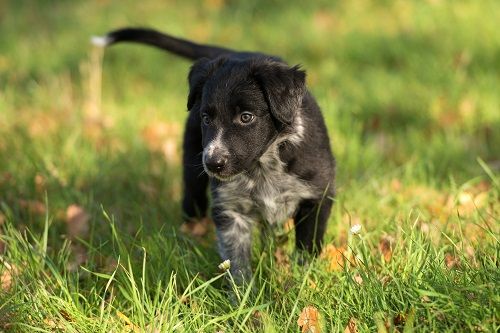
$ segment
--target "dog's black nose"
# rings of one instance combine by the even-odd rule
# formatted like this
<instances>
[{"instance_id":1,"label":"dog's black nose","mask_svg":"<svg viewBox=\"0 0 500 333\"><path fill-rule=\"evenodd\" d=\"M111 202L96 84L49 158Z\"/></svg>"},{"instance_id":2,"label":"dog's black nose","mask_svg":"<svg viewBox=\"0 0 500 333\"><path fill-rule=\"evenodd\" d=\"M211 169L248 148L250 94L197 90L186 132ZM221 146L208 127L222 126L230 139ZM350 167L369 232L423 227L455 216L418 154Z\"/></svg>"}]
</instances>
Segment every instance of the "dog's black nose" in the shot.
<instances>
[{"instance_id":1,"label":"dog's black nose","mask_svg":"<svg viewBox=\"0 0 500 333\"><path fill-rule=\"evenodd\" d=\"M223 170L227 162L227 158L223 156L213 156L215 157L206 158L205 160L205 164L208 170L215 173L219 172Z\"/></svg>"}]
</instances>

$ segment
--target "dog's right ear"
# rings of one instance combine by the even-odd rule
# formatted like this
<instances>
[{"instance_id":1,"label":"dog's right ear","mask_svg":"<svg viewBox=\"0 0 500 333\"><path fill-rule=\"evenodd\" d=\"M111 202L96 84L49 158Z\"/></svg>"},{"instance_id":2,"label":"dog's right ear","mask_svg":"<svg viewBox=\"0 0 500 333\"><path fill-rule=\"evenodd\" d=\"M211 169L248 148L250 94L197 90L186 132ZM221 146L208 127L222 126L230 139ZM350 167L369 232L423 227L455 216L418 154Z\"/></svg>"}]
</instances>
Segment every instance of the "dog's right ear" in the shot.
<instances>
[{"instance_id":1,"label":"dog's right ear","mask_svg":"<svg viewBox=\"0 0 500 333\"><path fill-rule=\"evenodd\" d=\"M200 99L203 87L206 81L209 76L211 71L209 71L210 65L211 60L207 58L200 58L191 68L188 77L189 87L190 91L189 92L187 104L187 109L191 110L196 102L196 101Z\"/></svg>"}]
</instances>

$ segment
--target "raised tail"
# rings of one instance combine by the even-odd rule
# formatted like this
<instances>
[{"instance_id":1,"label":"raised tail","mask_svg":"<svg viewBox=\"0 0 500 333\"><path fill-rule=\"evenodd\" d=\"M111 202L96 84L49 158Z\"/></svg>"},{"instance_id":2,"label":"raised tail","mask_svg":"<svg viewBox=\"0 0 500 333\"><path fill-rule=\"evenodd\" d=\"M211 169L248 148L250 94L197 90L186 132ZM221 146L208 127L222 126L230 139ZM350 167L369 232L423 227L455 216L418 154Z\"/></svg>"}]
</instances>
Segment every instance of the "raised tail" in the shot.
<instances>
[{"instance_id":1,"label":"raised tail","mask_svg":"<svg viewBox=\"0 0 500 333\"><path fill-rule=\"evenodd\" d=\"M125 28L109 32L105 37L92 37L92 43L103 47L112 45L121 42L131 42L149 45L165 50L188 59L195 60L202 58L208 58L212 59L224 54L231 54L236 52L228 49L215 46L198 44L190 41L174 37L160 32L153 29L143 28Z\"/></svg>"}]
</instances>

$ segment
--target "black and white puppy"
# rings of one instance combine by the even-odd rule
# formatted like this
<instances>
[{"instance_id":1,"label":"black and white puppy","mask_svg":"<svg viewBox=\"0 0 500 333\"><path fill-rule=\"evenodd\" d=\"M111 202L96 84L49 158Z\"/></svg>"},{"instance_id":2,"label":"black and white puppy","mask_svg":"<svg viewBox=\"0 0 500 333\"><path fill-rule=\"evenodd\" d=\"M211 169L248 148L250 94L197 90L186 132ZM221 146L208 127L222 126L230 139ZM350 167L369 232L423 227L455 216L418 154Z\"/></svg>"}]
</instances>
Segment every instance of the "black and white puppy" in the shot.
<instances>
[{"instance_id":1,"label":"black and white puppy","mask_svg":"<svg viewBox=\"0 0 500 333\"><path fill-rule=\"evenodd\" d=\"M212 199L212 217L216 226L219 250L222 260L230 260L231 273L239 281L248 280L251 275L250 263L252 227L258 221L276 225L292 217L295 223L297 249L314 253L319 252L332 205L334 190L335 163L331 150L326 128L319 107L305 85L305 72L297 66L290 67L278 57L252 52L238 52L223 48L198 44L170 36L151 29L127 28L114 31L103 37L94 38L92 42L105 46L125 41L151 45L195 61L188 78L190 90L187 105L190 112L185 129L183 158L184 170L184 191L183 208L187 221L207 215L207 188L210 184Z\"/></svg>"}]
</instances>

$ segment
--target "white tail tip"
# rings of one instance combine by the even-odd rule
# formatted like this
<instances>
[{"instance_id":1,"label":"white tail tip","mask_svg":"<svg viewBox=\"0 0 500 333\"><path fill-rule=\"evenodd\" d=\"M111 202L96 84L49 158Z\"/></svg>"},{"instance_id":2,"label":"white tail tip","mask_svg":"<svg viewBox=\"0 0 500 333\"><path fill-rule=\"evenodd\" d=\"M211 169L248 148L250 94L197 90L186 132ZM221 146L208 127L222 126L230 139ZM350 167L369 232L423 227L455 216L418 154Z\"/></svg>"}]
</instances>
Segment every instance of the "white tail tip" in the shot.
<instances>
[{"instance_id":1,"label":"white tail tip","mask_svg":"<svg viewBox=\"0 0 500 333\"><path fill-rule=\"evenodd\" d=\"M96 46L101 47L105 47L110 44L112 40L110 37L106 36L92 36L91 39L91 43Z\"/></svg>"}]
</instances>

